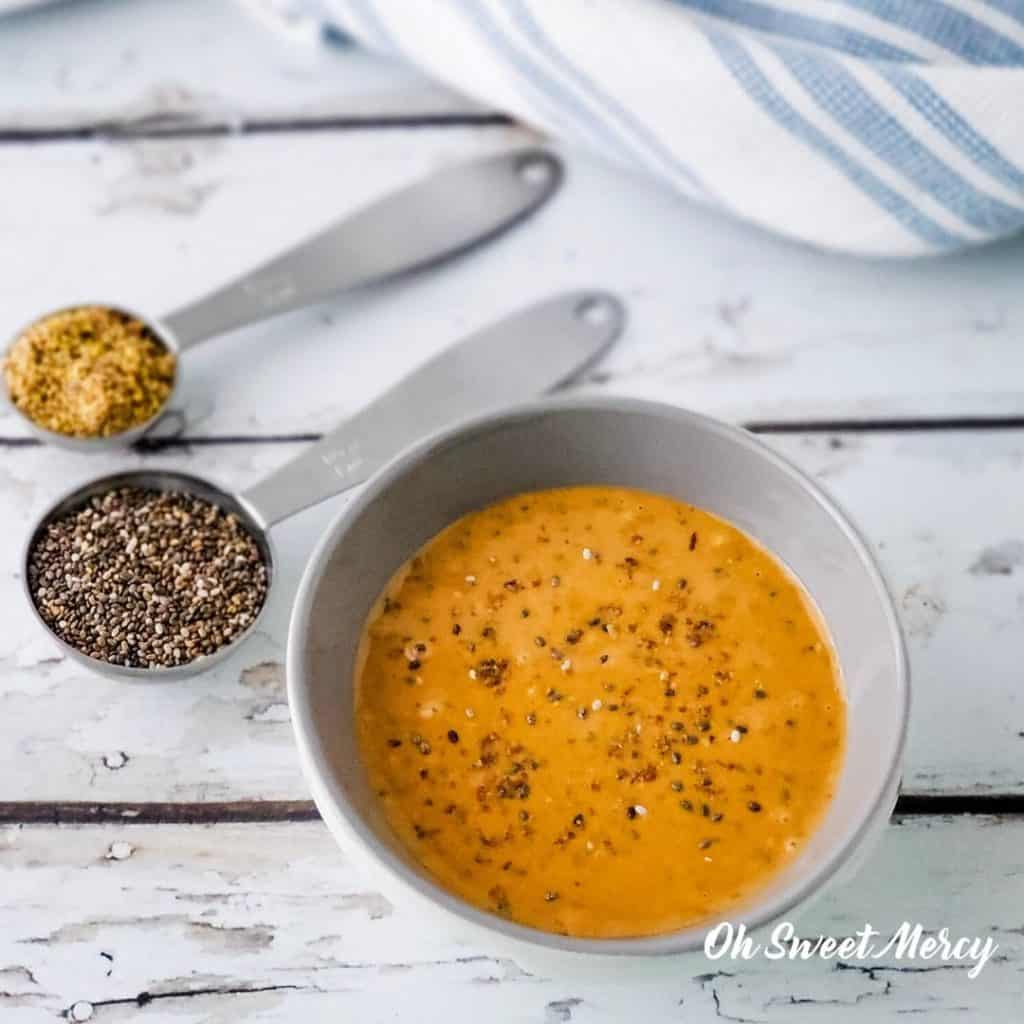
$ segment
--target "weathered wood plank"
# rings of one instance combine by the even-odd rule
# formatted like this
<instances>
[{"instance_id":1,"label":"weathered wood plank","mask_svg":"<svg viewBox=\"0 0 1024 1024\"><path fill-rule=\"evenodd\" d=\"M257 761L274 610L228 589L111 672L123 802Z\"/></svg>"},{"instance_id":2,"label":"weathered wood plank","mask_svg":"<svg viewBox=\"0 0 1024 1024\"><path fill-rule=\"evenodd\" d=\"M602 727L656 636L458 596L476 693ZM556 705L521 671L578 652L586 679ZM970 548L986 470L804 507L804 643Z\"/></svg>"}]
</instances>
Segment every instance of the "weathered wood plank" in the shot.
<instances>
[{"instance_id":1,"label":"weathered wood plank","mask_svg":"<svg viewBox=\"0 0 1024 1024\"><path fill-rule=\"evenodd\" d=\"M574 156L567 186L550 207L499 242L453 265L412 281L305 312L212 343L187 355L184 400L191 434L276 434L325 429L462 333L561 287L602 286L620 292L629 303L633 323L623 340L589 379L591 388L679 401L731 419L789 421L879 417L1024 415L1024 293L1019 280L1024 239L966 256L912 264L857 262L800 249L682 203L650 183ZM0 146L6 200L0 207L0 235L18 241L0 250L0 338L48 308L83 299L120 301L156 313L165 312L369 200L442 164L528 140L522 131L494 128L319 134ZM24 427L11 413L0 411L0 436L24 436Z\"/></svg>"},{"instance_id":2,"label":"weathered wood plank","mask_svg":"<svg viewBox=\"0 0 1024 1024\"><path fill-rule=\"evenodd\" d=\"M0 530L13 541L0 549L0 719L9 742L0 745L0 800L168 801L295 800L306 796L292 744L281 668L289 607L298 579L315 539L339 506L336 500L282 525L277 532L280 575L262 631L222 666L193 680L152 687L109 681L63 660L24 607L16 574L21 540L36 515L64 488L125 463L176 466L235 487L255 480L302 446L285 444L210 445L160 456L86 459L37 447L7 448L0 462ZM909 640L916 695L904 791L922 794L1024 794L1024 718L1020 702L1020 627L1024 610L1024 556L1018 504L1008 498L1019 491L1024 455L1024 429L994 432L772 436L769 441L819 478L849 510L876 548L892 587Z\"/></svg>"},{"instance_id":3,"label":"weathered wood plank","mask_svg":"<svg viewBox=\"0 0 1024 1024\"><path fill-rule=\"evenodd\" d=\"M872 961L709 961L702 955L622 962L572 960L493 942L389 901L349 865L322 825L8 827L0 831L0 920L0 1012L15 1024L49 1021L63 1013L102 1024L127 1020L242 1021L418 1020L482 1019L585 1023L628 1019L641 1006L646 1020L826 1021L830 1023L896 1020L908 1014L1004 1022L1017 1013L1024 960L1021 907L1024 896L1024 822L1012 818L911 818L890 827L879 848L859 874L793 919L799 936L848 936L868 923L887 936L905 920L958 935L993 939L1000 947L977 979L967 978L968 965L884 958Z\"/></svg>"},{"instance_id":4,"label":"weathered wood plank","mask_svg":"<svg viewBox=\"0 0 1024 1024\"><path fill-rule=\"evenodd\" d=\"M82 131L121 133L266 127L285 124L478 115L481 107L398 63L381 60L361 50L322 38L313 20L297 24L290 34L275 31L275 21L263 24L235 2L199 0L116 0L80 0L5 19L0 37L0 70L4 86L0 102L0 137Z\"/></svg>"}]
</instances>

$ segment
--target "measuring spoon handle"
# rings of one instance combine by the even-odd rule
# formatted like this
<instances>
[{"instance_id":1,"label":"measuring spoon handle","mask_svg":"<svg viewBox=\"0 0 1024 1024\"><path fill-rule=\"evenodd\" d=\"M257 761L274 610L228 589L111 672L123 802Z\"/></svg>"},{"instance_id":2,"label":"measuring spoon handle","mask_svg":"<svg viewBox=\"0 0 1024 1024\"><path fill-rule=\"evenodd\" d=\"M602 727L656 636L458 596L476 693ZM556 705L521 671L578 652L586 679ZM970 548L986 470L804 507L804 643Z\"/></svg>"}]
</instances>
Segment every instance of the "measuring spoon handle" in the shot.
<instances>
[{"instance_id":1,"label":"measuring spoon handle","mask_svg":"<svg viewBox=\"0 0 1024 1024\"><path fill-rule=\"evenodd\" d=\"M472 335L434 357L319 442L239 496L264 528L360 483L405 448L448 425L536 397L571 378L600 356L621 332L627 319L623 305L614 297L604 292L583 291L561 294L520 311Z\"/></svg>"},{"instance_id":2,"label":"measuring spoon handle","mask_svg":"<svg viewBox=\"0 0 1024 1024\"><path fill-rule=\"evenodd\" d=\"M494 237L538 208L557 190L563 175L561 160L542 149L525 149L463 164L439 172L378 201L335 224L229 284L163 318L182 350L220 333L326 299L332 295L434 265Z\"/></svg>"}]
</instances>

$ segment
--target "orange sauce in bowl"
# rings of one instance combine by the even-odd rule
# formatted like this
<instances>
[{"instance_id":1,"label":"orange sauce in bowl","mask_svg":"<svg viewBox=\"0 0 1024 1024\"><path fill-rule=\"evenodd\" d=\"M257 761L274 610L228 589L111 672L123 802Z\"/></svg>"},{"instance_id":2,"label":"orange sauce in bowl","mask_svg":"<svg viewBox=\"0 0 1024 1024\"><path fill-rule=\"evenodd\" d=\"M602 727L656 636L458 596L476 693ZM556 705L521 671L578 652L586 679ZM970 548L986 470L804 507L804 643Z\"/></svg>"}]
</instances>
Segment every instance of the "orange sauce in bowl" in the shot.
<instances>
[{"instance_id":1,"label":"orange sauce in bowl","mask_svg":"<svg viewBox=\"0 0 1024 1024\"><path fill-rule=\"evenodd\" d=\"M546 931L585 937L625 937L658 934L724 915L797 854L826 809L838 777L844 744L845 706L836 659L820 616L794 576L756 541L717 516L667 497L622 488L580 487L521 494L464 517L435 537L393 577L367 624L359 658L356 705L359 752L395 835L438 883L475 906Z\"/></svg>"}]
</instances>

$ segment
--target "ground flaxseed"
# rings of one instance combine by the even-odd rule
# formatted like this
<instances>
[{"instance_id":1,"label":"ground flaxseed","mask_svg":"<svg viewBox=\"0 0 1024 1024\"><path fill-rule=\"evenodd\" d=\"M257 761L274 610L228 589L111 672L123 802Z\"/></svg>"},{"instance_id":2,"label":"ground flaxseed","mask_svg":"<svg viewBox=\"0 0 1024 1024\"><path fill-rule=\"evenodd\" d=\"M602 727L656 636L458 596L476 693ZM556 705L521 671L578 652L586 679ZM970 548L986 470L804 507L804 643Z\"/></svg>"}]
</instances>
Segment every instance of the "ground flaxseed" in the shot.
<instances>
[{"instance_id":1,"label":"ground flaxseed","mask_svg":"<svg viewBox=\"0 0 1024 1024\"><path fill-rule=\"evenodd\" d=\"M267 570L257 544L238 518L205 500L188 494L124 487L93 497L86 505L50 523L36 540L29 555L28 582L32 598L43 619L60 638L86 655L109 663L138 668L173 667L214 653L245 631L258 615L267 594Z\"/></svg>"},{"instance_id":2,"label":"ground flaxseed","mask_svg":"<svg viewBox=\"0 0 1024 1024\"><path fill-rule=\"evenodd\" d=\"M176 357L140 319L118 310L99 306L85 306L59 312L35 322L15 340L4 361L4 376L12 403L39 427L65 436L94 438L114 436L146 422L160 411L172 390L176 371Z\"/></svg>"}]
</instances>

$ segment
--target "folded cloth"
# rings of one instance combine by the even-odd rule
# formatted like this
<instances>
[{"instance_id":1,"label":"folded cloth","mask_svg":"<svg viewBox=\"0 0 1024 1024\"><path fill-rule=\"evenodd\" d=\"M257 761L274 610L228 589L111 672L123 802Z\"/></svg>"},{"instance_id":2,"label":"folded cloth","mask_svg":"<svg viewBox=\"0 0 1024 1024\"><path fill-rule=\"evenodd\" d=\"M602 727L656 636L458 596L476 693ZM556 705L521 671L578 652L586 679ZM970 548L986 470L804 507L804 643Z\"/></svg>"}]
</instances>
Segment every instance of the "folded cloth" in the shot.
<instances>
[{"instance_id":1,"label":"folded cloth","mask_svg":"<svg viewBox=\"0 0 1024 1024\"><path fill-rule=\"evenodd\" d=\"M1024 0L456 0L292 0L373 50L407 61L452 86L565 140L662 177L687 196L789 236L823 247L870 254L911 255L954 249L1009 235L1024 225Z\"/></svg>"}]
</instances>

